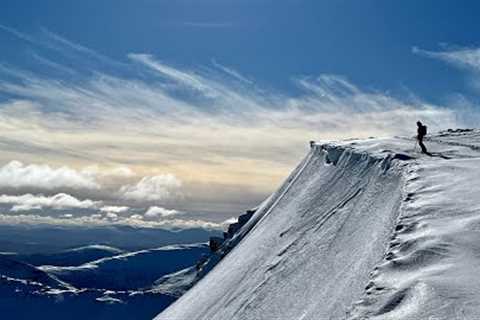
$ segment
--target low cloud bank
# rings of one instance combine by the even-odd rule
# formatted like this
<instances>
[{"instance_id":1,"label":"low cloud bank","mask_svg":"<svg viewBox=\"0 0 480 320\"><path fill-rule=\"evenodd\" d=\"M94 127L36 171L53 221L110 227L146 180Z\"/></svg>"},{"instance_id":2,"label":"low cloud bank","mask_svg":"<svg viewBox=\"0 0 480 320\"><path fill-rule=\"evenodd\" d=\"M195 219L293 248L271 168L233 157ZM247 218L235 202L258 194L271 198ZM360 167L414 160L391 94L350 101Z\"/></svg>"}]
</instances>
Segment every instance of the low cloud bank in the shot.
<instances>
[{"instance_id":1,"label":"low cloud bank","mask_svg":"<svg viewBox=\"0 0 480 320\"><path fill-rule=\"evenodd\" d=\"M172 209L168 209L161 207L155 206L151 206L143 215L147 218L163 218L172 217L181 214L181 212Z\"/></svg>"},{"instance_id":2,"label":"low cloud bank","mask_svg":"<svg viewBox=\"0 0 480 320\"><path fill-rule=\"evenodd\" d=\"M84 200L80 200L70 195L64 193L60 193L50 197L41 195L37 195L27 194L18 196L2 195L0 197L0 203L7 204L13 204L11 211L15 212L19 211L40 210L45 208L56 209L71 209L76 208L91 209L95 208L100 203L88 199Z\"/></svg>"},{"instance_id":3,"label":"low cloud bank","mask_svg":"<svg viewBox=\"0 0 480 320\"><path fill-rule=\"evenodd\" d=\"M164 174L160 175L143 177L137 184L122 186L119 192L124 198L139 201L163 201L172 199L181 196L180 189L182 185L181 181L171 174Z\"/></svg>"},{"instance_id":4,"label":"low cloud bank","mask_svg":"<svg viewBox=\"0 0 480 320\"><path fill-rule=\"evenodd\" d=\"M65 166L57 168L53 168L46 164L31 164L27 165L17 161L11 161L0 168L0 187L6 187L17 188L28 187L41 188L49 190L63 187L77 189L96 189L101 188L96 181L94 176L80 172Z\"/></svg>"},{"instance_id":5,"label":"low cloud bank","mask_svg":"<svg viewBox=\"0 0 480 320\"><path fill-rule=\"evenodd\" d=\"M217 230L223 230L224 224L205 221L200 219L178 219L156 220L145 220L139 215L135 215L123 217L110 213L109 215L95 214L76 217L70 214L65 214L60 217L45 216L32 214L18 214L14 215L0 214L0 224L7 225L15 225L19 224L24 225L60 225L86 227L93 226L107 226L112 225L150 228L169 229L195 229L199 228Z\"/></svg>"}]
</instances>

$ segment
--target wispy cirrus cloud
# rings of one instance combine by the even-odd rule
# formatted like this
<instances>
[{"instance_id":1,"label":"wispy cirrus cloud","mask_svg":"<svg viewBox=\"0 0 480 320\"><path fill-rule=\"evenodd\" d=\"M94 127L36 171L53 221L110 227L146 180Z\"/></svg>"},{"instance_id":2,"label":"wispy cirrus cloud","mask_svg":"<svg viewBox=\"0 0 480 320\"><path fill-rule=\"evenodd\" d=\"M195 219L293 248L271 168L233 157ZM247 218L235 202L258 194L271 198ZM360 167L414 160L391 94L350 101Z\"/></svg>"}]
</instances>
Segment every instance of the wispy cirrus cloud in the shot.
<instances>
[{"instance_id":1,"label":"wispy cirrus cloud","mask_svg":"<svg viewBox=\"0 0 480 320\"><path fill-rule=\"evenodd\" d=\"M155 60L153 56L148 54L137 54L132 53L128 55L131 60L140 63L149 68L150 68L166 78L174 81L178 84L186 87L192 89L196 90L208 96L215 96L216 91L213 87L208 85L205 80L201 76L196 74L193 72L189 72L181 71Z\"/></svg>"},{"instance_id":2,"label":"wispy cirrus cloud","mask_svg":"<svg viewBox=\"0 0 480 320\"><path fill-rule=\"evenodd\" d=\"M92 65L91 60L99 62L107 66L114 66L119 67L123 65L121 63L82 45L69 40L62 36L45 28L41 27L35 35L29 34L8 26L0 24L0 30L9 34L20 40L37 47L49 50L71 58L71 59L75 59L83 65ZM74 72L74 70L50 60L36 55L36 58L41 58L42 62L54 67L70 73ZM35 53L33 55L35 58Z\"/></svg>"},{"instance_id":3,"label":"wispy cirrus cloud","mask_svg":"<svg viewBox=\"0 0 480 320\"><path fill-rule=\"evenodd\" d=\"M415 47L411 48L413 53L429 58L438 60L453 66L461 70L465 71L467 87L471 89L466 92L450 94L448 98L448 103L451 109L458 110L457 115L458 119L464 126L473 127L477 127L480 120L478 101L477 97L480 93L480 47L457 47L442 45L441 50L435 51L426 50Z\"/></svg>"},{"instance_id":4,"label":"wispy cirrus cloud","mask_svg":"<svg viewBox=\"0 0 480 320\"><path fill-rule=\"evenodd\" d=\"M207 180L211 188L225 194L226 186L237 187L237 198L246 198L245 190L256 194L249 204L262 198L286 174L305 151L307 140L318 138L328 139L347 137L359 137L407 133L409 125L419 118L429 122L431 129L456 126L457 122L454 111L411 98L404 100L379 92L362 90L344 78L333 75L298 78L294 80L302 94L293 96L266 91L232 77L225 78L225 72L221 73L183 70L165 65L150 55L130 55L136 67L151 74L149 81L133 77L120 77L99 73L84 78L75 84L9 69L20 81L0 80L0 91L20 97L3 103L0 109L0 139L13 154L17 145L25 143L23 157L35 158L40 150L56 161L60 158L69 163L104 163L127 164L135 170L150 176L157 168L175 175L185 182L186 193L195 195L198 200L187 198L190 204L203 202L202 197L209 197L204 187ZM134 193L133 189L125 193L131 198ZM225 202L239 202L229 197Z\"/></svg>"},{"instance_id":5,"label":"wispy cirrus cloud","mask_svg":"<svg viewBox=\"0 0 480 320\"><path fill-rule=\"evenodd\" d=\"M431 58L438 59L456 66L476 72L480 72L480 48L452 48L440 51L432 51L421 49L417 47L413 47L412 50L413 53L417 54Z\"/></svg>"},{"instance_id":6,"label":"wispy cirrus cloud","mask_svg":"<svg viewBox=\"0 0 480 320\"><path fill-rule=\"evenodd\" d=\"M223 65L219 63L215 60L212 60L212 64L217 68L221 70L227 74L240 81L251 85L255 83L252 80L248 79L237 71L233 69Z\"/></svg>"},{"instance_id":7,"label":"wispy cirrus cloud","mask_svg":"<svg viewBox=\"0 0 480 320\"><path fill-rule=\"evenodd\" d=\"M147 53L131 53L123 63L108 62L117 72L111 72L103 67L101 54L44 30L41 41L30 41L31 45L49 47L66 59L72 60L68 67L77 66L82 55L99 64L89 64L87 70L75 67L75 81L49 74L39 74L5 65L0 68L0 91L11 98L0 102L0 143L5 151L0 157L3 162L18 159L25 163L33 163L40 153L45 161L80 168L99 163L101 169L126 166L139 176L130 176L126 170L122 181L111 181L109 186L127 199L143 202L156 201L155 205L161 206L171 192L158 177L167 173L182 182L182 193L186 197L176 200L178 205L192 210L196 206L219 212L227 218L242 208L253 205L269 193L304 154L309 140L401 134L411 134L416 119L427 121L431 130L459 126L457 111L426 102L412 94L408 97L392 96L384 92L362 89L339 75L304 76L291 79L297 89L295 94L266 89L231 67L226 67L215 61L212 66L189 68L170 65ZM63 64L56 62L48 66L61 74Z\"/></svg>"},{"instance_id":8,"label":"wispy cirrus cloud","mask_svg":"<svg viewBox=\"0 0 480 320\"><path fill-rule=\"evenodd\" d=\"M226 28L234 26L235 25L231 22L204 22L186 21L188 22L183 22L182 25L190 27L203 28Z\"/></svg>"},{"instance_id":9,"label":"wispy cirrus cloud","mask_svg":"<svg viewBox=\"0 0 480 320\"><path fill-rule=\"evenodd\" d=\"M13 28L0 24L0 30L1 30L10 34L21 40L23 40L30 43L38 45L46 45L36 38L32 36L25 33L19 31Z\"/></svg>"}]
</instances>

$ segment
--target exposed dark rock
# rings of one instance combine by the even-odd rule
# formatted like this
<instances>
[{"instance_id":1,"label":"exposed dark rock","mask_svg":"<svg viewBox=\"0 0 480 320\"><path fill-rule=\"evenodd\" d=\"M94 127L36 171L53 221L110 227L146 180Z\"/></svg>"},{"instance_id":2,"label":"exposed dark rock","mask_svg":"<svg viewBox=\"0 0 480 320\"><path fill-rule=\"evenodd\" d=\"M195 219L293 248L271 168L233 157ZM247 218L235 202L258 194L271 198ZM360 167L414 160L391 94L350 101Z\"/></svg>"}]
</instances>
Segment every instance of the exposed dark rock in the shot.
<instances>
[{"instance_id":1,"label":"exposed dark rock","mask_svg":"<svg viewBox=\"0 0 480 320\"><path fill-rule=\"evenodd\" d=\"M224 239L220 237L210 237L209 242L209 247L212 252L217 252L220 248L222 245L224 241Z\"/></svg>"}]
</instances>

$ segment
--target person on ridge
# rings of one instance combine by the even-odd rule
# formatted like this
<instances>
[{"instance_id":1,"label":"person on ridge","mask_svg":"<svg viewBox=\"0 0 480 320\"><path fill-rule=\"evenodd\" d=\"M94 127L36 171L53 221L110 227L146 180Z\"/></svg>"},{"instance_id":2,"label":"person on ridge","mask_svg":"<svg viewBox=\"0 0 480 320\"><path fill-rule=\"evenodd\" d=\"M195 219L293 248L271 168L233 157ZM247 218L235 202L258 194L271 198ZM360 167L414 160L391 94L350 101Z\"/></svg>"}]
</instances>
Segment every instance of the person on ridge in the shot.
<instances>
[{"instance_id":1,"label":"person on ridge","mask_svg":"<svg viewBox=\"0 0 480 320\"><path fill-rule=\"evenodd\" d=\"M420 121L417 121L417 138L419 146L421 147L422 153L428 154L427 150L424 144L423 143L423 139L427 133L427 126L422 124Z\"/></svg>"}]
</instances>

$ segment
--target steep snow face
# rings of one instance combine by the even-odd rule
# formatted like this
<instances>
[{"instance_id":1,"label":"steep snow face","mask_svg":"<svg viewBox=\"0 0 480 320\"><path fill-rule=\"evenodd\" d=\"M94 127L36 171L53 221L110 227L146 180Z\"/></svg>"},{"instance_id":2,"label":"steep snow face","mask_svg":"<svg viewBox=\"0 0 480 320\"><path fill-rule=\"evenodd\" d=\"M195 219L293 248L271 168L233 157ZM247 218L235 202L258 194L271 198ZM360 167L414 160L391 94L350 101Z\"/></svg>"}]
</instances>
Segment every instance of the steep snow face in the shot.
<instances>
[{"instance_id":1,"label":"steep snow face","mask_svg":"<svg viewBox=\"0 0 480 320\"><path fill-rule=\"evenodd\" d=\"M414 319L480 319L480 283L478 276L480 269L480 130L450 130L432 136L426 142L430 155L420 154L414 140L409 138L354 140L334 144L314 145L310 153L275 194L268 198L233 242L236 246L210 273L176 302L155 319L162 320L209 319L383 319L407 320Z\"/></svg>"},{"instance_id":2,"label":"steep snow face","mask_svg":"<svg viewBox=\"0 0 480 320\"><path fill-rule=\"evenodd\" d=\"M226 257L196 285L156 319L163 320L204 319L324 319L344 317L351 305L362 296L370 273L383 256L397 219L402 198L403 178L401 174L403 162L396 159L388 152L373 156L350 147L329 145L316 145L280 189L258 209L251 222L244 227L246 235Z\"/></svg>"}]
</instances>

